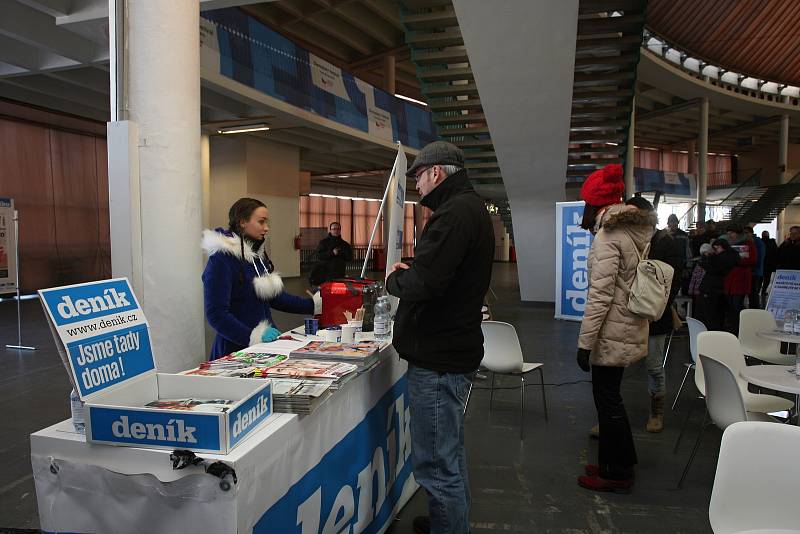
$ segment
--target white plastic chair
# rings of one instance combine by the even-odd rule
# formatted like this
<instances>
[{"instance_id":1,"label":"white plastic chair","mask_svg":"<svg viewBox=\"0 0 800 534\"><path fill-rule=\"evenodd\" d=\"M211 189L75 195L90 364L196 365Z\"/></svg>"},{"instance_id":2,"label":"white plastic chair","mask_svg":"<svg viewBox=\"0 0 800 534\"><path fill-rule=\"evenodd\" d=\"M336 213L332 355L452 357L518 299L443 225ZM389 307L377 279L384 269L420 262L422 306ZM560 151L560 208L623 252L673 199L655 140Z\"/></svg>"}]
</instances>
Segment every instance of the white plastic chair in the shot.
<instances>
[{"instance_id":1,"label":"white plastic chair","mask_svg":"<svg viewBox=\"0 0 800 534\"><path fill-rule=\"evenodd\" d=\"M713 331L702 333L698 336L698 349L699 353L718 360L726 364L733 372L741 391L744 403L748 412L755 412L768 413L789 410L794 406L793 402L784 398L767 394L755 394L748 391L748 383L740 376L740 372L747 366L738 339L734 335L727 332Z\"/></svg>"},{"instance_id":2,"label":"white plastic chair","mask_svg":"<svg viewBox=\"0 0 800 534\"><path fill-rule=\"evenodd\" d=\"M520 405L521 415L520 424L521 440L524 436L524 409L525 375L532 371L536 370L540 373L545 420L548 420L546 393L544 388L543 363L528 363L524 361L520 343L514 326L508 323L496 321L482 321L481 326L484 337L484 357L481 363L481 367L492 372L492 377L490 397L490 412L492 408L495 377L496 373L517 376L521 377L521 388Z\"/></svg>"},{"instance_id":3,"label":"white plastic chair","mask_svg":"<svg viewBox=\"0 0 800 534\"><path fill-rule=\"evenodd\" d=\"M671 408L674 411L690 371L695 370L695 382L702 396L704 389L702 373L702 369L696 370L697 354L697 337L699 333L707 331L706 326L700 321L687 316L686 320L689 331L690 354L692 359L691 363L685 363L686 371L683 378Z\"/></svg>"},{"instance_id":4,"label":"white plastic chair","mask_svg":"<svg viewBox=\"0 0 800 534\"><path fill-rule=\"evenodd\" d=\"M780 353L780 342L763 338L757 335L757 332L777 330L777 325L772 314L766 310L756 309L745 309L740 312L739 339L744 354L768 363L783 365L794 365L794 356Z\"/></svg>"},{"instance_id":5,"label":"white plastic chair","mask_svg":"<svg viewBox=\"0 0 800 534\"><path fill-rule=\"evenodd\" d=\"M772 413L791 409L795 404L791 401L777 396L765 394L755 394L748 391L748 383L740 377L740 372L746 365L738 339L728 332L712 331L698 333L696 349L699 353L723 362L731 369L739 386L744 404L748 412ZM701 397L705 397L705 384L703 377L704 371L701 363L698 359L695 365L695 382ZM688 412L672 452L676 453L694 407L694 402Z\"/></svg>"},{"instance_id":6,"label":"white plastic chair","mask_svg":"<svg viewBox=\"0 0 800 534\"><path fill-rule=\"evenodd\" d=\"M707 356L701 351L699 356L701 364L705 370L704 377L706 389L706 411L700 431L677 487L681 488L687 474L696 454L706 427L706 419L710 418L715 425L722 430L735 423L745 421L778 422L763 412L747 412L738 378L738 370L733 369L725 362L715 358Z\"/></svg>"},{"instance_id":7,"label":"white plastic chair","mask_svg":"<svg viewBox=\"0 0 800 534\"><path fill-rule=\"evenodd\" d=\"M751 532L800 533L800 509L797 505L796 485L800 475L800 465L797 461L797 452L800 448L800 428L789 425L776 425L758 422L731 424L723 434L709 509L709 519L714 534L729 534Z\"/></svg>"}]
</instances>

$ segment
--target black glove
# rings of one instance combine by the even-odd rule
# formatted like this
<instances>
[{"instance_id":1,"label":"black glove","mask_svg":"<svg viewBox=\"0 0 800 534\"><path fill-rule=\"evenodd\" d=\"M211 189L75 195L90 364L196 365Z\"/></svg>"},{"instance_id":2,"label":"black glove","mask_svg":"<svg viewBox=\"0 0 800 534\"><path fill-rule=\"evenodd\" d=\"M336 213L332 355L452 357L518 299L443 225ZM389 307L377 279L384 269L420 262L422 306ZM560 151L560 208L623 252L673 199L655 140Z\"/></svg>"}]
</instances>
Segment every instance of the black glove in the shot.
<instances>
[{"instance_id":1,"label":"black glove","mask_svg":"<svg viewBox=\"0 0 800 534\"><path fill-rule=\"evenodd\" d=\"M577 352L577 358L576 358L578 365L583 371L588 372L590 371L590 367L589 358L591 351L587 349L579 348Z\"/></svg>"}]
</instances>

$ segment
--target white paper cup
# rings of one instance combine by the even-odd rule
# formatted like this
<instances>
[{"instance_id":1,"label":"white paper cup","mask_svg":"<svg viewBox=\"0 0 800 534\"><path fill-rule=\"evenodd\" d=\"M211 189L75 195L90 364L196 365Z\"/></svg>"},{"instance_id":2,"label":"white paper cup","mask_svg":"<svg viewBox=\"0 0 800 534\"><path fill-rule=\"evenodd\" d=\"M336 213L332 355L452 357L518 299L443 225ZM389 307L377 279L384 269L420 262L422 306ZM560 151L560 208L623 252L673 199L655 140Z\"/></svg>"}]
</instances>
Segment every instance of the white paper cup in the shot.
<instances>
[{"instance_id":1,"label":"white paper cup","mask_svg":"<svg viewBox=\"0 0 800 534\"><path fill-rule=\"evenodd\" d=\"M342 325L341 330L341 343L350 343L354 342L354 337L356 330L356 326L352 325Z\"/></svg>"},{"instance_id":2,"label":"white paper cup","mask_svg":"<svg viewBox=\"0 0 800 534\"><path fill-rule=\"evenodd\" d=\"M320 334L324 341L331 342L339 342L340 340L341 330L337 329L325 329L317 332Z\"/></svg>"}]
</instances>

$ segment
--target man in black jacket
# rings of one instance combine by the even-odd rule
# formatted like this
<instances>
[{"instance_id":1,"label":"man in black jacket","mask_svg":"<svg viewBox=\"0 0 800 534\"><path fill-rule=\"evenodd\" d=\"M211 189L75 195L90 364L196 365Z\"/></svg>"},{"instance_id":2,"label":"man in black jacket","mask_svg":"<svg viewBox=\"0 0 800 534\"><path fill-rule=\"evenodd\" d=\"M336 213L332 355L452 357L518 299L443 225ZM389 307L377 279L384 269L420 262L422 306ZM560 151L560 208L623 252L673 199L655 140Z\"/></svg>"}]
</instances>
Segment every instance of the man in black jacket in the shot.
<instances>
[{"instance_id":1,"label":"man in black jacket","mask_svg":"<svg viewBox=\"0 0 800 534\"><path fill-rule=\"evenodd\" d=\"M345 276L347 262L352 260L353 256L351 245L341 237L341 225L337 222L332 222L329 226L329 232L328 236L320 241L317 248L317 254L319 262L312 273L311 278L312 285L318 285L325 281L341 278Z\"/></svg>"},{"instance_id":2,"label":"man in black jacket","mask_svg":"<svg viewBox=\"0 0 800 534\"><path fill-rule=\"evenodd\" d=\"M461 150L449 143L436 141L422 149L406 175L416 179L416 187L422 197L421 204L431 209L433 213L416 245L414 262L411 266L401 263L394 264L386 282L387 291L401 299L395 318L393 344L402 358L408 361L408 384L411 414L412 463L415 479L428 492L430 517L419 517L414 520L414 532L423 533L430 531L457 534L469 532L469 494L464 447L463 414L472 379L483 357L483 344L481 307L490 282L495 246L493 226L485 205L469 183Z\"/></svg>"},{"instance_id":3,"label":"man in black jacket","mask_svg":"<svg viewBox=\"0 0 800 534\"><path fill-rule=\"evenodd\" d=\"M764 272L761 290L762 297L766 296L771 278L776 269L778 260L778 246L775 239L771 238L769 232L765 230L762 234L761 238L765 245L765 249ZM762 298L762 302L766 304L766 299Z\"/></svg>"}]
</instances>

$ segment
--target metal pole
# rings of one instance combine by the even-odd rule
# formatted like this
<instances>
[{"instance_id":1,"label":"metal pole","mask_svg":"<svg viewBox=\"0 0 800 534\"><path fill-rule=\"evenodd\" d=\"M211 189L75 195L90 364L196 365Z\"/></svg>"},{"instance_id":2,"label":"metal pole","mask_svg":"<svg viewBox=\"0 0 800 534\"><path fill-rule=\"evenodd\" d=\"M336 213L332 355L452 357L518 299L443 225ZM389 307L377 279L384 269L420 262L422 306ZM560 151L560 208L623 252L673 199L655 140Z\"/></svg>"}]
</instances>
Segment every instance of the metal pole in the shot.
<instances>
[{"instance_id":1,"label":"metal pole","mask_svg":"<svg viewBox=\"0 0 800 534\"><path fill-rule=\"evenodd\" d=\"M18 345L7 344L5 349L30 350L36 350L36 348L32 346L26 346L22 345L21 328L21 311L20 288L20 273L19 250L18 216L18 211L14 210L13 218L14 230L15 252L15 263L16 295L18 331Z\"/></svg>"},{"instance_id":2,"label":"metal pole","mask_svg":"<svg viewBox=\"0 0 800 534\"><path fill-rule=\"evenodd\" d=\"M373 242L384 207L387 200L388 193L392 183L392 177L396 173L397 159L396 158L385 190L373 228L369 242L363 266L361 272L361 278L364 278L368 261L369 261L370 253L372 249Z\"/></svg>"}]
</instances>

